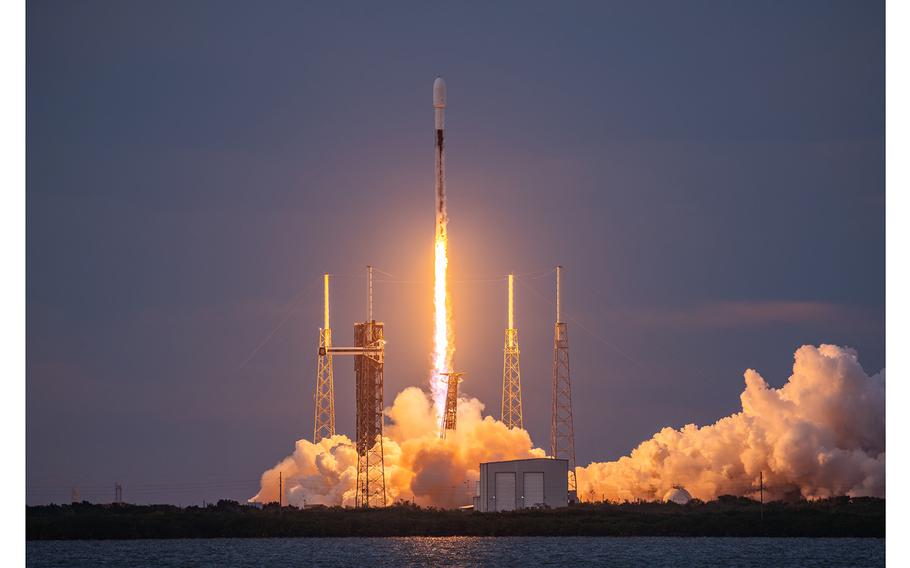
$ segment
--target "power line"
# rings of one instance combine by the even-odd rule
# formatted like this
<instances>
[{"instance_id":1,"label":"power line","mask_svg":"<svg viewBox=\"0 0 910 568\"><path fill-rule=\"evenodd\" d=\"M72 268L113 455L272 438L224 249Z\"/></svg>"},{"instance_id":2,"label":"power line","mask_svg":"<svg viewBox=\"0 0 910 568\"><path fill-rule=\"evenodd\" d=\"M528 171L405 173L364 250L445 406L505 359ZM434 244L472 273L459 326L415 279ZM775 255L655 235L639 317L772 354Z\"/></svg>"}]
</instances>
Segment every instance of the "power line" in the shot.
<instances>
[{"instance_id":1,"label":"power line","mask_svg":"<svg viewBox=\"0 0 910 568\"><path fill-rule=\"evenodd\" d=\"M268 333L238 367L238 371L242 370L265 346L286 323L290 318L296 308L305 295L313 288L314 283L311 283L295 296L281 321Z\"/></svg>"},{"instance_id":2,"label":"power line","mask_svg":"<svg viewBox=\"0 0 910 568\"><path fill-rule=\"evenodd\" d=\"M603 343L620 354L631 362L640 366L639 362L615 344L584 326L579 320L563 310L563 312L571 322L576 324L576 325L595 339ZM555 307L555 303L551 300L542 294L530 285L519 280L520 284L532 292L550 305Z\"/></svg>"}]
</instances>

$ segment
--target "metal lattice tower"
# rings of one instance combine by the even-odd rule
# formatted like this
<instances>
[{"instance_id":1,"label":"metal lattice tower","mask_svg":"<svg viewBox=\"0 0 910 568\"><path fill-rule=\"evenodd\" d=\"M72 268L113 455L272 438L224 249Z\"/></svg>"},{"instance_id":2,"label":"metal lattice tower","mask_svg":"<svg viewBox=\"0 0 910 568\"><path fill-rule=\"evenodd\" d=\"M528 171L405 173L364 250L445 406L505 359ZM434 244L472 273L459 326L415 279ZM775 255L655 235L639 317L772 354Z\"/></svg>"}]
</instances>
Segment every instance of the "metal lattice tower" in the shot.
<instances>
[{"instance_id":1,"label":"metal lattice tower","mask_svg":"<svg viewBox=\"0 0 910 568\"><path fill-rule=\"evenodd\" d=\"M354 325L355 346L363 351L355 359L356 391L356 442L358 458L356 507L384 507L386 503L383 442L383 414L384 406L383 393L384 371L384 336L383 323L372 320L372 267L368 267L369 275L369 294L368 311L369 321Z\"/></svg>"},{"instance_id":2,"label":"metal lattice tower","mask_svg":"<svg viewBox=\"0 0 910 568\"><path fill-rule=\"evenodd\" d=\"M324 349L326 356L351 355L355 357L356 397L356 444L358 455L357 488L355 502L357 507L386 506L386 500L383 452L383 407L384 341L383 324L372 319L372 267L368 266L369 282L368 309L369 321L354 324L355 347L339 347L328 343L320 352ZM326 276L326 302L325 323L328 328L328 281ZM334 434L334 400L330 403L331 429ZM315 436L319 435L318 414ZM331 357L327 361L331 370ZM329 373L329 385L332 379Z\"/></svg>"},{"instance_id":3,"label":"metal lattice tower","mask_svg":"<svg viewBox=\"0 0 910 568\"><path fill-rule=\"evenodd\" d=\"M381 353L378 358L365 353L355 358L356 391L356 440L358 459L356 507L386 506L383 442L383 365ZM370 321L354 324L355 346L365 348L383 345L383 326L381 322Z\"/></svg>"},{"instance_id":4,"label":"metal lattice tower","mask_svg":"<svg viewBox=\"0 0 910 568\"><path fill-rule=\"evenodd\" d=\"M514 274L508 274L508 327L505 331L505 337L503 365L501 420L510 428L523 428L522 405L520 370L520 352L518 342L518 332L514 325Z\"/></svg>"},{"instance_id":5,"label":"metal lattice tower","mask_svg":"<svg viewBox=\"0 0 910 568\"><path fill-rule=\"evenodd\" d=\"M329 312L329 276L327 272L324 276L324 326L319 333L319 340L316 387L314 398L315 406L314 431L314 443L318 444L323 439L335 435L334 389L333 368L333 361L330 349L332 345Z\"/></svg>"},{"instance_id":6,"label":"metal lattice tower","mask_svg":"<svg viewBox=\"0 0 910 568\"><path fill-rule=\"evenodd\" d=\"M459 383L463 381L461 377L466 373L460 372L441 373L448 377L446 402L443 417L442 432L441 436L445 438L447 430L456 430L457 416L457 409L458 387Z\"/></svg>"},{"instance_id":7,"label":"metal lattice tower","mask_svg":"<svg viewBox=\"0 0 910 568\"><path fill-rule=\"evenodd\" d=\"M571 386L567 324L561 321L560 305L561 297L561 266L556 266L557 293L552 392L551 443L551 457L564 459L568 459L568 488L571 493L577 490L576 475L576 465L571 390Z\"/></svg>"}]
</instances>

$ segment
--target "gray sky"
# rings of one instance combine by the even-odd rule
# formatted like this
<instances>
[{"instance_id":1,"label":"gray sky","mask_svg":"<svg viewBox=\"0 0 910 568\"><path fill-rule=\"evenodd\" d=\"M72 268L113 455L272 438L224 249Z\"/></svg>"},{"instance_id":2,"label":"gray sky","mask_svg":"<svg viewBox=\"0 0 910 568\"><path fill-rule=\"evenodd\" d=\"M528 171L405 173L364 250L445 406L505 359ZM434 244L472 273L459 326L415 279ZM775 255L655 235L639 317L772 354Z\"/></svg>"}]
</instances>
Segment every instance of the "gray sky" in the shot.
<instances>
[{"instance_id":1,"label":"gray sky","mask_svg":"<svg viewBox=\"0 0 910 568\"><path fill-rule=\"evenodd\" d=\"M458 367L469 373L462 388L498 417L506 284L480 281L565 266L578 462L615 459L664 426L709 423L738 409L744 369L755 368L775 387L786 381L796 347L824 342L853 346L870 374L884 366L884 5L876 2L797 2L393 3L55 2L27 3L27 477L29 502L66 501L74 484L88 500L110 500L117 479L127 500L184 503L252 496L258 475L292 450L295 439L312 436L312 399L322 271L333 272L333 329L342 342L366 311L365 265L370 262L402 282L377 282L375 310L389 337L385 400L407 386L427 383L432 323L433 153L432 80L442 74L448 83L447 135L450 253ZM517 302L526 425L538 446L548 445L554 279L519 279ZM338 430L353 434L353 364L336 364ZM241 363L287 315L286 322L244 367Z\"/></svg>"}]
</instances>

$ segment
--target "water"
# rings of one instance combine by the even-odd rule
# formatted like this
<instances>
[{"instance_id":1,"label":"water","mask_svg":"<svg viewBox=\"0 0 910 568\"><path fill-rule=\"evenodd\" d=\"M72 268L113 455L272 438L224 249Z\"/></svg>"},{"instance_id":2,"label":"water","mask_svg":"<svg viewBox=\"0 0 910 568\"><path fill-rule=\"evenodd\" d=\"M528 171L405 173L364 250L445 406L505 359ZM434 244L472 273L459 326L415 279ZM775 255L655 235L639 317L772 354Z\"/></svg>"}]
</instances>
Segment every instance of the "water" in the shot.
<instances>
[{"instance_id":1,"label":"water","mask_svg":"<svg viewBox=\"0 0 910 568\"><path fill-rule=\"evenodd\" d=\"M105 567L134 566L221 568L264 566L274 567L297 566L519 566L523 568L576 565L621 566L643 566L683 568L699 566L844 567L884 566L885 539L759 538L583 537L521 537L501 538L479 537L409 537L404 538L234 539L99 541L35 541L26 543L27 567Z\"/></svg>"}]
</instances>

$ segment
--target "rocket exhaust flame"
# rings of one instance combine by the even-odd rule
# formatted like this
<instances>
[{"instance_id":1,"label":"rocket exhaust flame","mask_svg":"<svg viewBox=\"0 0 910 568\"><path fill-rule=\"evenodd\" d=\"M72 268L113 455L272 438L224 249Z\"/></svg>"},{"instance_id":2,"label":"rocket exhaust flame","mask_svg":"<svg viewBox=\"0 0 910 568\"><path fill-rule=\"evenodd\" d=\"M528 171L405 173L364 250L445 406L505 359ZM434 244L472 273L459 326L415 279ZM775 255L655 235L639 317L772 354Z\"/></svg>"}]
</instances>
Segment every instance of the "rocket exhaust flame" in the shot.
<instances>
[{"instance_id":1,"label":"rocket exhaust flame","mask_svg":"<svg viewBox=\"0 0 910 568\"><path fill-rule=\"evenodd\" d=\"M434 316L434 339L433 366L431 378L431 390L437 415L441 417L443 412L447 388L447 382L445 374L450 371L454 346L450 341L451 326L449 324L449 301L446 288L447 266L447 243L443 228L443 233L437 236L435 246Z\"/></svg>"},{"instance_id":2,"label":"rocket exhaust flame","mask_svg":"<svg viewBox=\"0 0 910 568\"><path fill-rule=\"evenodd\" d=\"M432 367L430 382L430 387L438 425L443 415L448 385L448 381L445 373L451 372L454 353L454 336L451 320L450 299L447 292L447 270L448 266L447 249L447 217L445 195L444 115L446 103L446 88L442 78L436 78L433 88L433 102L435 118L435 176L436 220L434 250L434 325Z\"/></svg>"}]
</instances>

